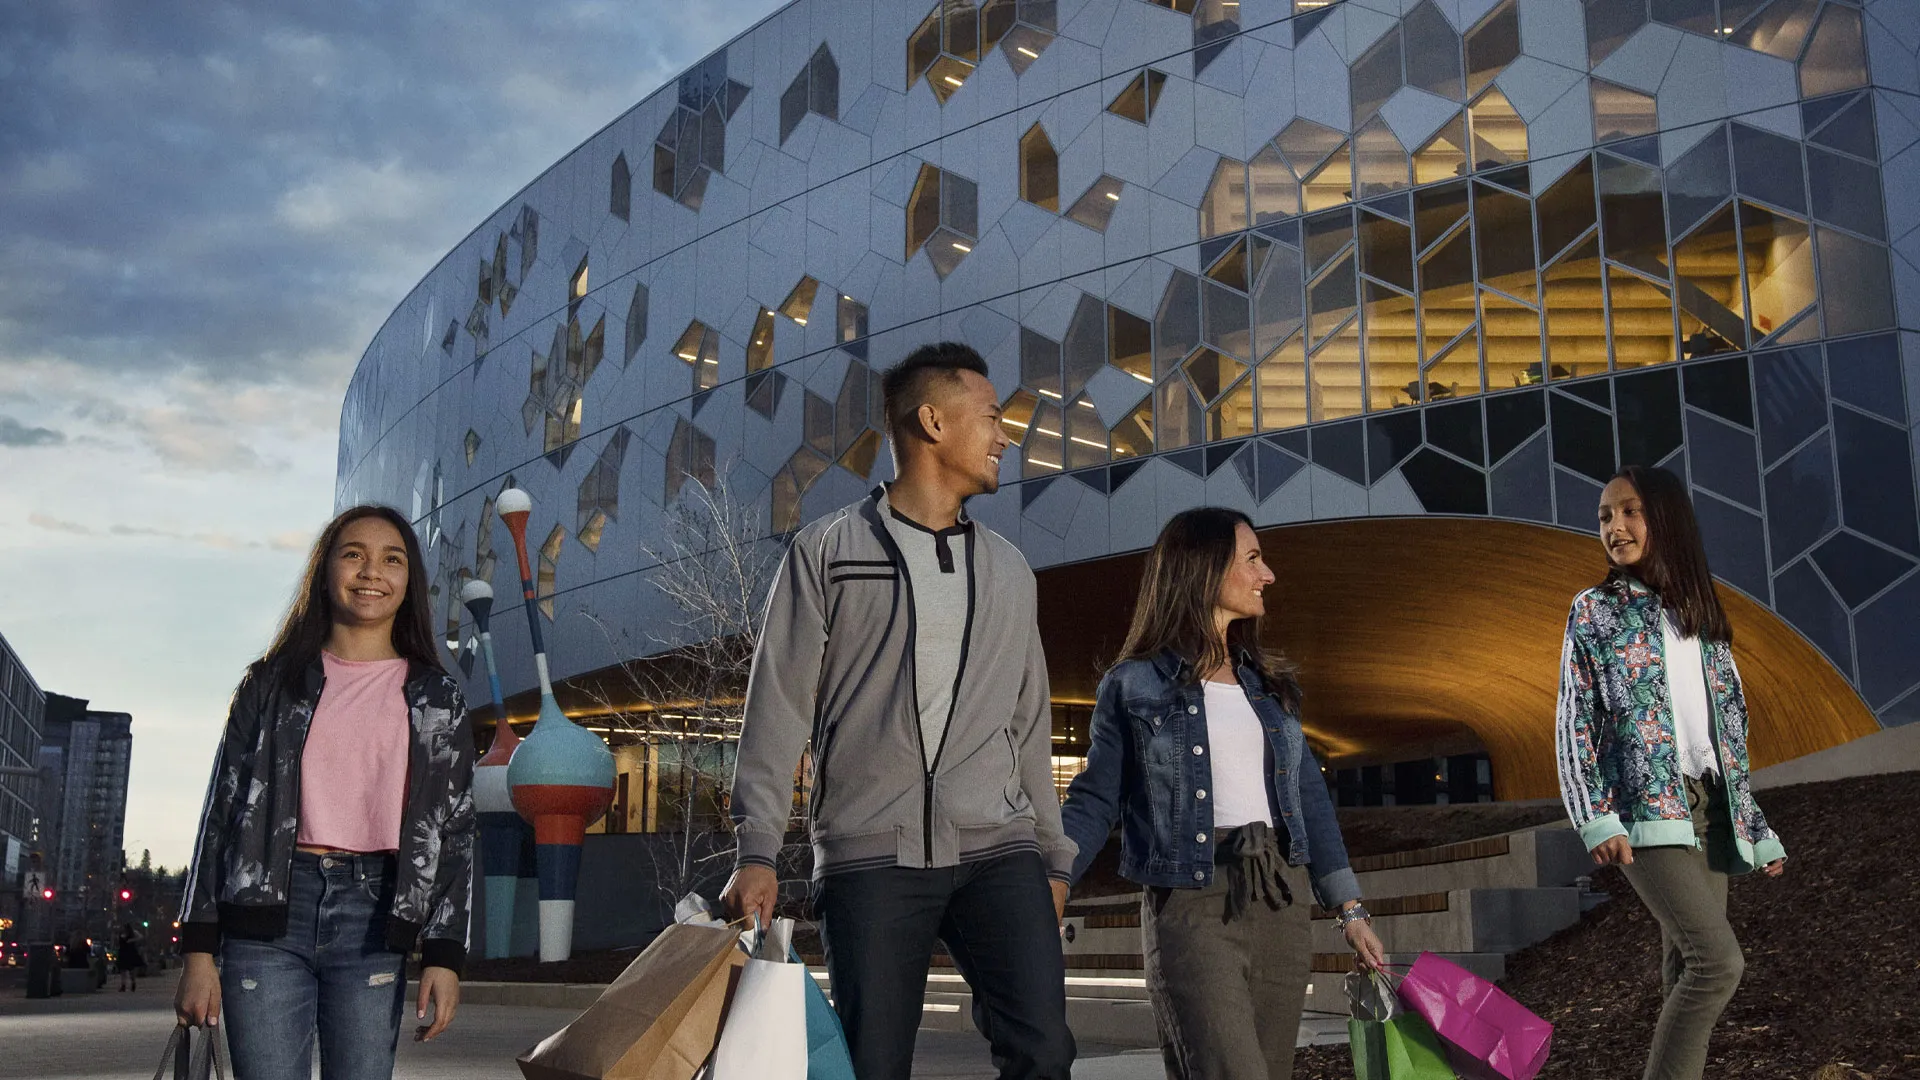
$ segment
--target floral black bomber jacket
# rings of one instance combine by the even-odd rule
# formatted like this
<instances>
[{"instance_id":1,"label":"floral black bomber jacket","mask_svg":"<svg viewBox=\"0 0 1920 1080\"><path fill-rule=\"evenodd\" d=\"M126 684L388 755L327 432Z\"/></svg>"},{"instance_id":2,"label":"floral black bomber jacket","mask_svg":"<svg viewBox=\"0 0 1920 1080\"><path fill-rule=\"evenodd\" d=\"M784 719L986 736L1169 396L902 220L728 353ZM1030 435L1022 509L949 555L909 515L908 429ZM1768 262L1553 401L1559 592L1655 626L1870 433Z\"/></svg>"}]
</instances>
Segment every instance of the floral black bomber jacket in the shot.
<instances>
[{"instance_id":1,"label":"floral black bomber jacket","mask_svg":"<svg viewBox=\"0 0 1920 1080\"><path fill-rule=\"evenodd\" d=\"M264 661L253 665L236 690L212 775L185 887L180 923L183 952L217 952L221 935L271 939L285 933L288 916L288 889L299 824L301 762L310 723L326 679L317 659L306 672L303 693L291 693L279 671ZM467 949L475 815L471 791L476 749L462 696L454 679L440 671L412 663L404 688L412 734L394 900L387 922L387 946L397 952L410 952L419 938L423 964L461 971Z\"/></svg>"}]
</instances>

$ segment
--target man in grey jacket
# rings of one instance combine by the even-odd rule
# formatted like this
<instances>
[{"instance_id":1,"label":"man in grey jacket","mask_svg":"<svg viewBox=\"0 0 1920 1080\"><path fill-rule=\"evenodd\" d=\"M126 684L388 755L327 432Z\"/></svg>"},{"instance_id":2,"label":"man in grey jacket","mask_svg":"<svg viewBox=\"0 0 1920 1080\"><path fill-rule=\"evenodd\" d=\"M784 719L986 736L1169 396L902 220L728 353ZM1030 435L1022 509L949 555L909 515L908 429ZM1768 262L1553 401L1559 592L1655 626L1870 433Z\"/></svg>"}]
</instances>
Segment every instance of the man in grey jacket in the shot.
<instances>
[{"instance_id":1,"label":"man in grey jacket","mask_svg":"<svg viewBox=\"0 0 1920 1080\"><path fill-rule=\"evenodd\" d=\"M1057 932L1076 846L1063 835L1052 773L1050 690L1036 622L1034 575L1014 545L963 514L964 499L997 490L1001 455L1008 444L984 360L964 344L944 343L921 348L884 374L881 388L898 480L799 530L776 575L749 681L731 808L738 844L736 868L723 897L732 914L770 916L778 894L774 863L788 823L796 766L809 739L813 747L810 834L814 853L813 894L836 1002L860 1080L899 1080L908 1076L934 942L942 940L973 991L975 1023L989 1040L1002 1078L1067 1078L1075 1046L1065 1023L1064 969Z\"/></svg>"}]
</instances>

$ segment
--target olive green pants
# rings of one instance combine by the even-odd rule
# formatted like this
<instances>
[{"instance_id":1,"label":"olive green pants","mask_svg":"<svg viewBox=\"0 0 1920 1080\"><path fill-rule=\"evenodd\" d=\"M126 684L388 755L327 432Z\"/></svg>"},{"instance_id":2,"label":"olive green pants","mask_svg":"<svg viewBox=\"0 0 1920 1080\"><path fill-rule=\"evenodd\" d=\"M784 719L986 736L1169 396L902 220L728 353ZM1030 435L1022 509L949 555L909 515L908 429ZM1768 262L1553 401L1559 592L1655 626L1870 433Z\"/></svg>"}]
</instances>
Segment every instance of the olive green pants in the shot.
<instances>
[{"instance_id":1,"label":"olive green pants","mask_svg":"<svg viewBox=\"0 0 1920 1080\"><path fill-rule=\"evenodd\" d=\"M1142 929L1147 979L1170 1080L1290 1080L1310 966L1310 883L1305 867L1284 867L1280 872L1295 900L1277 909L1256 898L1237 918L1228 919L1229 873L1218 863L1212 883L1202 889L1147 888L1142 900Z\"/></svg>"},{"instance_id":2,"label":"olive green pants","mask_svg":"<svg viewBox=\"0 0 1920 1080\"><path fill-rule=\"evenodd\" d=\"M1664 846L1634 848L1633 863L1622 868L1628 880L1661 926L1663 1002L1643 1076L1645 1080L1698 1080L1703 1076L1710 1033L1737 988L1744 971L1744 957L1727 917L1728 876L1710 867L1705 848ZM1709 832L1732 835L1724 790L1718 777L1684 780L1696 837L1704 844Z\"/></svg>"}]
</instances>

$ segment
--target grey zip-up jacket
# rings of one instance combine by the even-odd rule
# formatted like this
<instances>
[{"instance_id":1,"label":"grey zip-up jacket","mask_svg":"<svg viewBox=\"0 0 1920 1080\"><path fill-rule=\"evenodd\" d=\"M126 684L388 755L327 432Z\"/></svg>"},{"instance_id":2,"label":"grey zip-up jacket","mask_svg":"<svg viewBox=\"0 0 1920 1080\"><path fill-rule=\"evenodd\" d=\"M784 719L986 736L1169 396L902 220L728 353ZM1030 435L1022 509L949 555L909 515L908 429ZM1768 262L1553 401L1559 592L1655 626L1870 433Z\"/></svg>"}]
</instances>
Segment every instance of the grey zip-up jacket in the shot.
<instances>
[{"instance_id":1,"label":"grey zip-up jacket","mask_svg":"<svg viewBox=\"0 0 1920 1080\"><path fill-rule=\"evenodd\" d=\"M236 690L209 785L192 862L184 884L180 934L182 952L217 952L222 934L270 940L286 932L291 865L299 826L301 767L307 735L325 683L323 667L317 660L302 674L300 694L287 687L281 668L263 661L252 666ZM419 939L423 965L462 970L468 942L475 815L471 795L476 746L458 683L442 671L411 663L404 687L411 737L394 901L386 922L388 949L409 952Z\"/></svg>"},{"instance_id":2,"label":"grey zip-up jacket","mask_svg":"<svg viewBox=\"0 0 1920 1080\"><path fill-rule=\"evenodd\" d=\"M731 803L740 864L772 865L782 845L792 805L795 768L809 739L814 747L810 824L815 876L884 866L945 867L1025 850L1039 852L1051 878L1068 881L1077 848L1063 833L1051 764L1051 712L1048 679L1037 626L1034 576L1021 553L1006 539L965 517L964 550L971 571L970 616L942 745L923 758L915 678L915 612L908 565L884 523L889 510L884 487L869 497L801 528L783 559L768 598L765 627L752 664Z\"/></svg>"}]
</instances>

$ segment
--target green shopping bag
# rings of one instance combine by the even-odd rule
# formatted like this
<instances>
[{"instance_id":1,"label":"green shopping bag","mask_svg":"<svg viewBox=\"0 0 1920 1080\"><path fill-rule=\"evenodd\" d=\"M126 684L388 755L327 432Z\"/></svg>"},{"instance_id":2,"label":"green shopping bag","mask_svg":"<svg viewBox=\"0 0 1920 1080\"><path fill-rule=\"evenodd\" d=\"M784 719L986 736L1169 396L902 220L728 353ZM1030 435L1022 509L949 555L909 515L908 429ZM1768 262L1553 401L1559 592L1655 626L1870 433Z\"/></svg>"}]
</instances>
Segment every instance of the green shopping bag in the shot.
<instances>
[{"instance_id":1,"label":"green shopping bag","mask_svg":"<svg viewBox=\"0 0 1920 1080\"><path fill-rule=\"evenodd\" d=\"M1377 972L1366 974L1355 972L1346 977L1346 989L1350 1007L1349 1036L1357 1080L1459 1080L1432 1029L1420 1016L1399 1009L1394 991L1384 975Z\"/></svg>"}]
</instances>

